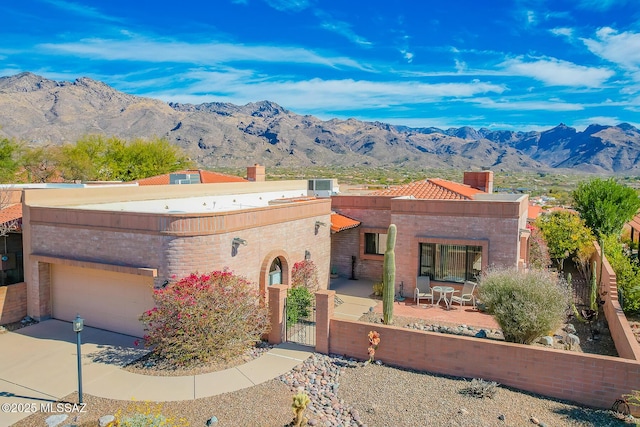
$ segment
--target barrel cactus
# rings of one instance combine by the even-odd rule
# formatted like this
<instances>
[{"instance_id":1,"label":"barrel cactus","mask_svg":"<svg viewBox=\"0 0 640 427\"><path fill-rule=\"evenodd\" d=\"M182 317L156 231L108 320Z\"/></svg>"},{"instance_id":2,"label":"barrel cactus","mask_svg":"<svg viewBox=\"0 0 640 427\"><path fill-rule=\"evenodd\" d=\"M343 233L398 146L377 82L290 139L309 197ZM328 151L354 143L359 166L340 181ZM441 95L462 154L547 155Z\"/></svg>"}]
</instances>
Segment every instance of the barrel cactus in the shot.
<instances>
[{"instance_id":1,"label":"barrel cactus","mask_svg":"<svg viewBox=\"0 0 640 427\"><path fill-rule=\"evenodd\" d=\"M383 320L385 324L390 325L393 323L393 307L395 292L395 272L396 268L395 263L395 246L397 229L395 224L391 224L388 229L387 235L386 248L384 256L383 273Z\"/></svg>"}]
</instances>

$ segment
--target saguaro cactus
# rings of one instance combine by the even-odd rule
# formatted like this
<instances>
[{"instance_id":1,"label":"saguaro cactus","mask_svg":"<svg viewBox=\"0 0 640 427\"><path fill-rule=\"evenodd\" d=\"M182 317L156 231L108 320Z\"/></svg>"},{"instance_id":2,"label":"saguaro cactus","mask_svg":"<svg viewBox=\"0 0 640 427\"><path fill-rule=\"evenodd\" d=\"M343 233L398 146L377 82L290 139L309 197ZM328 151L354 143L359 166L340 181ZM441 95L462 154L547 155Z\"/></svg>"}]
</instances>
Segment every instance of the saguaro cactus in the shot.
<instances>
[{"instance_id":1,"label":"saguaro cactus","mask_svg":"<svg viewBox=\"0 0 640 427\"><path fill-rule=\"evenodd\" d=\"M396 268L395 263L395 251L396 233L397 229L395 224L391 224L388 229L387 235L386 248L384 256L383 273L383 320L385 324L390 325L393 323L393 307L395 292L395 272Z\"/></svg>"}]
</instances>

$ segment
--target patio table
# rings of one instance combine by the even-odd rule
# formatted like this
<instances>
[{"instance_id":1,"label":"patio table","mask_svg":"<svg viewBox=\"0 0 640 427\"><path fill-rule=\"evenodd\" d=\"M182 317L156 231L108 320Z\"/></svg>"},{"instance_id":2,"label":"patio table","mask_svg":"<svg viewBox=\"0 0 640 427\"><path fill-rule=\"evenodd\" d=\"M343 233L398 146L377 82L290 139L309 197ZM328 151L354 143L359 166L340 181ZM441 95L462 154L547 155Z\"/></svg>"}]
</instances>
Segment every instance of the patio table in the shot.
<instances>
[{"instance_id":1,"label":"patio table","mask_svg":"<svg viewBox=\"0 0 640 427\"><path fill-rule=\"evenodd\" d=\"M441 300L444 300L447 310L449 310L451 305L451 297L455 290L453 287L447 286L435 286L431 289L439 294L439 298L436 304L440 305L439 304ZM449 295L449 298L446 296Z\"/></svg>"}]
</instances>

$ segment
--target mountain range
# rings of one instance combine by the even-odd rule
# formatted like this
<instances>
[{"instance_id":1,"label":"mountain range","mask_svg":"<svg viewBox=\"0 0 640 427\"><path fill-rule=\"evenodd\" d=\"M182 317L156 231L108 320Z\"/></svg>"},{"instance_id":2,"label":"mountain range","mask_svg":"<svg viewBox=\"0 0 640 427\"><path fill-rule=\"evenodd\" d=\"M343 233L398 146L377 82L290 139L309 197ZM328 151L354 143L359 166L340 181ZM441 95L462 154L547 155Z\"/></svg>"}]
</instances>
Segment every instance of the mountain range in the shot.
<instances>
[{"instance_id":1,"label":"mountain range","mask_svg":"<svg viewBox=\"0 0 640 427\"><path fill-rule=\"evenodd\" d=\"M614 126L590 125L583 131L561 124L549 130L524 132L465 127L445 129L431 127L415 128L353 119L324 121L309 115L299 115L267 100L243 105L215 102L199 104L166 103L160 100L126 94L98 81L83 77L71 82L54 81L27 72L0 78L0 137L16 138L32 145L60 144L75 141L84 135L99 134L129 139L162 137L181 147L202 167L240 167L255 163L271 166L372 166L436 168L490 168L494 170L537 170L570 169L582 172L610 174L640 174L640 130L625 122Z\"/></svg>"}]
</instances>

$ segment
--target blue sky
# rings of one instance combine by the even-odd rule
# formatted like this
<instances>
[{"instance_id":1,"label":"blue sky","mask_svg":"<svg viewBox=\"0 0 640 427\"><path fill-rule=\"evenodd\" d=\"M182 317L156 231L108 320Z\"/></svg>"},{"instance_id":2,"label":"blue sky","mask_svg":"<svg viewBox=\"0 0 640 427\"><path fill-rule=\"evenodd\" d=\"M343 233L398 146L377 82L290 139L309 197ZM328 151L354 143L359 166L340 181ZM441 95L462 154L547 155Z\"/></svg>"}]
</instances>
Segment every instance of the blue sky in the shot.
<instances>
[{"instance_id":1,"label":"blue sky","mask_svg":"<svg viewBox=\"0 0 640 427\"><path fill-rule=\"evenodd\" d=\"M229 102L240 104L269 99L299 114L312 114L323 119L351 117L412 126L458 127L463 125L501 129L546 129L562 122L580 129L591 123L612 124L627 122L640 127L640 3L636 0L530 0L526 1L470 0L366 0L331 1L311 0L187 0L180 2L137 0L121 1L24 0L0 2L0 76L29 71L54 80L72 80L85 76L104 82L124 92L178 102Z\"/></svg>"}]
</instances>

